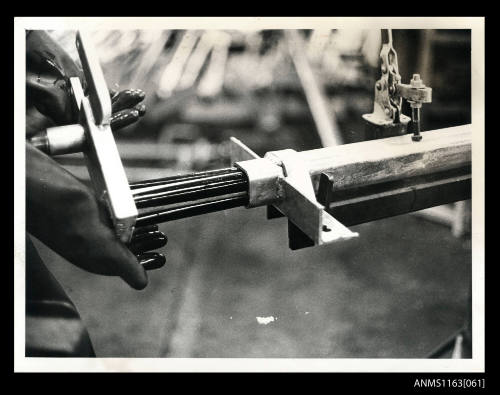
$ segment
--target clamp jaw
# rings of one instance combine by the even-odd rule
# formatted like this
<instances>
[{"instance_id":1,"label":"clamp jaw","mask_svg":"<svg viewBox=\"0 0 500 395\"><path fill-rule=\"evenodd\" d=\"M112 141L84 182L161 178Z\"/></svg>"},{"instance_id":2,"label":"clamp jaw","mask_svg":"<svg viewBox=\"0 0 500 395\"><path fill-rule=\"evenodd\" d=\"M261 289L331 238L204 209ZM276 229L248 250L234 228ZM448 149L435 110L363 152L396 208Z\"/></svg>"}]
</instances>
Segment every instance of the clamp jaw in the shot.
<instances>
[{"instance_id":1,"label":"clamp jaw","mask_svg":"<svg viewBox=\"0 0 500 395\"><path fill-rule=\"evenodd\" d=\"M423 85L419 75L415 74L410 84L402 84L398 66L397 55L392 43L392 33L391 29L382 29L383 41L388 41L382 45L380 54L381 64L381 77L375 84L375 90L374 109L372 113L364 114L363 117L367 124L366 131L366 140L376 139L407 134L407 127L411 119L415 129L420 133L420 113L421 103L426 103L431 102L432 89ZM402 114L402 99L404 98L409 102L412 108L412 118ZM418 108L418 111L413 111L413 108Z\"/></svg>"},{"instance_id":2,"label":"clamp jaw","mask_svg":"<svg viewBox=\"0 0 500 395\"><path fill-rule=\"evenodd\" d=\"M232 147L232 162L247 174L249 185L249 203L247 208L267 205L267 214L269 219L285 216L288 218L289 234L289 245L292 250L317 245L358 237L358 233L351 231L328 213L325 209L329 202L318 202L309 170L296 151L289 149L269 152L262 158L256 154L237 139L231 137Z\"/></svg>"},{"instance_id":3,"label":"clamp jaw","mask_svg":"<svg viewBox=\"0 0 500 395\"><path fill-rule=\"evenodd\" d=\"M76 45L83 69L88 89L88 96L84 94L80 79L76 77L70 78L72 93L73 104L79 111L79 124L48 128L44 134L35 137L37 144L43 144L46 152L52 155L59 155L80 152L84 153L88 170L97 198L104 202L107 207L118 238L126 244L131 239L138 213L110 126L112 112L111 99L97 55L87 33L79 31L76 37Z\"/></svg>"}]
</instances>

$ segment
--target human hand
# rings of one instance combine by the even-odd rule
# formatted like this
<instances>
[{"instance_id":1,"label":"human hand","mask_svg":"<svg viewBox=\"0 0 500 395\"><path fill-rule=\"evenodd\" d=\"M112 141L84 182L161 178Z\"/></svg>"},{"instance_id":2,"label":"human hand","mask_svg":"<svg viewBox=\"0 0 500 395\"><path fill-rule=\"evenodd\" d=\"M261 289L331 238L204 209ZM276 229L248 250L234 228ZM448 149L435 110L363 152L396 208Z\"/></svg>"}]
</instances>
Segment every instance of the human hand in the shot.
<instances>
[{"instance_id":1,"label":"human hand","mask_svg":"<svg viewBox=\"0 0 500 395\"><path fill-rule=\"evenodd\" d=\"M139 228L134 232L134 236L128 247L121 243L113 231L111 221L105 208L95 197L92 191L80 181L51 158L27 143L26 148L26 223L27 231L70 262L87 271L97 274L119 276L135 289L143 289L148 283L146 271L164 266L165 257L159 253L145 252L166 246L167 239L155 226Z\"/></svg>"},{"instance_id":2,"label":"human hand","mask_svg":"<svg viewBox=\"0 0 500 395\"><path fill-rule=\"evenodd\" d=\"M26 45L27 66L26 70L27 102L27 107L35 107L41 115L47 118L56 126L66 125L78 122L78 109L73 106L70 77L78 77L82 83L84 90L86 86L85 78L82 70L63 48L44 31L32 31L27 38ZM146 108L142 102L146 95L141 89L128 89L120 91L110 90L112 109L111 128L115 131L136 122L139 118L145 114ZM27 130L28 134L38 131L31 127L32 130ZM41 120L37 120L38 124L41 124Z\"/></svg>"}]
</instances>

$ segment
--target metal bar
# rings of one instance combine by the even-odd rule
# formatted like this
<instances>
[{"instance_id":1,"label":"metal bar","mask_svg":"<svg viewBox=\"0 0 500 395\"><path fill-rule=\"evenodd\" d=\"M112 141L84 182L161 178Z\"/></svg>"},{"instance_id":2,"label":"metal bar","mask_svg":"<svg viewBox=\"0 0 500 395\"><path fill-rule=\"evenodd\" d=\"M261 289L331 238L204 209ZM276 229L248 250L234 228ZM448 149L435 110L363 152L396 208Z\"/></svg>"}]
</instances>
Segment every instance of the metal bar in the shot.
<instances>
[{"instance_id":1,"label":"metal bar","mask_svg":"<svg viewBox=\"0 0 500 395\"><path fill-rule=\"evenodd\" d=\"M190 201L182 201L177 203L173 203L162 205L162 204L154 206L155 207L144 208L140 210L139 215L141 217L152 214L169 210L175 209L188 208L202 204L218 202L223 200L235 198L246 198L247 196L246 192L236 192L210 197L200 198L196 200Z\"/></svg>"},{"instance_id":2,"label":"metal bar","mask_svg":"<svg viewBox=\"0 0 500 395\"><path fill-rule=\"evenodd\" d=\"M198 177L190 178L182 178L170 182L157 184L134 189L132 193L137 200L138 196L145 195L171 192L172 191L184 189L190 187L201 187L205 185L224 182L239 181L245 181L246 179L244 173L240 171L223 174L219 174L196 178Z\"/></svg>"},{"instance_id":3,"label":"metal bar","mask_svg":"<svg viewBox=\"0 0 500 395\"><path fill-rule=\"evenodd\" d=\"M237 181L228 183L228 182L196 186L179 190L170 191L166 193L155 194L151 195L139 196L135 201L137 208L144 208L183 202L198 200L203 198L221 196L229 193L244 192L247 190L248 184L246 181Z\"/></svg>"},{"instance_id":4,"label":"metal bar","mask_svg":"<svg viewBox=\"0 0 500 395\"><path fill-rule=\"evenodd\" d=\"M178 181L192 179L199 179L205 177L223 174L241 173L241 171L235 168L225 168L223 169L219 169L200 172L173 176L155 179L141 181L139 182L130 183L130 188L134 190L139 188L151 186L155 185L166 184L173 181Z\"/></svg>"},{"instance_id":5,"label":"metal bar","mask_svg":"<svg viewBox=\"0 0 500 395\"><path fill-rule=\"evenodd\" d=\"M327 211L346 226L350 226L416 211L431 207L471 198L471 178L470 168L457 171L436 174L431 177L416 177L404 180L404 182L392 182L366 187L354 188L350 190L334 192L335 201L330 203Z\"/></svg>"},{"instance_id":6,"label":"metal bar","mask_svg":"<svg viewBox=\"0 0 500 395\"><path fill-rule=\"evenodd\" d=\"M97 125L109 125L112 112L111 100L106 82L99 61L99 59L93 46L89 33L82 31L78 31L76 38L76 45L84 72L89 92L88 96L94 120Z\"/></svg>"},{"instance_id":7,"label":"metal bar","mask_svg":"<svg viewBox=\"0 0 500 395\"><path fill-rule=\"evenodd\" d=\"M186 207L161 211L139 216L136 222L136 227L161 223L208 213L209 213L247 205L248 198L244 197L235 197L233 198L224 199L213 202L204 203Z\"/></svg>"},{"instance_id":8,"label":"metal bar","mask_svg":"<svg viewBox=\"0 0 500 395\"><path fill-rule=\"evenodd\" d=\"M127 177L109 124L105 126L95 124L90 102L87 98L82 98L80 118L85 130L86 144L87 148L85 152L89 172L94 188L97 197L105 201L117 235L123 243L127 243L131 239L137 213L137 209L133 200Z\"/></svg>"},{"instance_id":9,"label":"metal bar","mask_svg":"<svg viewBox=\"0 0 500 395\"><path fill-rule=\"evenodd\" d=\"M372 184L439 172L451 169L463 167L471 164L471 147L472 129L471 124L460 126L424 132L422 141L417 143L412 141L410 135L397 136L378 140L373 140L327 148L298 152L299 158L306 162L312 176L318 176L322 173L327 173L332 176L335 181L334 188L337 190Z\"/></svg>"}]
</instances>

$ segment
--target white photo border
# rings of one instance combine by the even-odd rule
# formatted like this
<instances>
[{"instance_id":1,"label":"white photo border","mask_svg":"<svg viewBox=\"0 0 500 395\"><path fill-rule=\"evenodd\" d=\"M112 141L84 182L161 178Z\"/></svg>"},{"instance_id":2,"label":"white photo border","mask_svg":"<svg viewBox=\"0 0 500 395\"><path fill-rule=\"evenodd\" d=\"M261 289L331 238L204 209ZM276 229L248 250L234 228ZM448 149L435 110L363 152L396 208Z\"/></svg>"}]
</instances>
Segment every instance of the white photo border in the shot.
<instances>
[{"instance_id":1,"label":"white photo border","mask_svg":"<svg viewBox=\"0 0 500 395\"><path fill-rule=\"evenodd\" d=\"M15 81L14 104L14 258L14 371L19 372L96 372L109 371L132 372L263 372L267 371L306 372L485 372L485 344L484 340L485 310L484 197L485 179L484 175L485 75L485 21L482 17L250 17L17 17L14 20L14 77ZM244 30L267 29L337 29L360 28L367 29L471 29L471 92L473 136L472 155L472 260L473 354L472 359L399 359L367 358L359 359L343 358L337 359L245 358L25 358L25 141L23 137L25 128L25 29L56 30L97 29L233 29Z\"/></svg>"}]
</instances>

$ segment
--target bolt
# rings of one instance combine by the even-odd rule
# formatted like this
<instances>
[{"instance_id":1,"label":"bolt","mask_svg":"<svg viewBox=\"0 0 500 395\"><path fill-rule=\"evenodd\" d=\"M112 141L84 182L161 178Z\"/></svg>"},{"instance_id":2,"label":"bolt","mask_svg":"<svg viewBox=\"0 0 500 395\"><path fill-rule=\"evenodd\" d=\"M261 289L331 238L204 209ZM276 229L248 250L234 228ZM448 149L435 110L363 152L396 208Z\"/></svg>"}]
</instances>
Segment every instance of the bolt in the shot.
<instances>
[{"instance_id":1,"label":"bolt","mask_svg":"<svg viewBox=\"0 0 500 395\"><path fill-rule=\"evenodd\" d=\"M424 88L425 86L422 81L419 74L413 74L413 76L410 82L410 85L414 88Z\"/></svg>"},{"instance_id":2,"label":"bolt","mask_svg":"<svg viewBox=\"0 0 500 395\"><path fill-rule=\"evenodd\" d=\"M384 65L382 65L381 68L382 73L384 73L384 75L387 71L387 67Z\"/></svg>"},{"instance_id":3,"label":"bolt","mask_svg":"<svg viewBox=\"0 0 500 395\"><path fill-rule=\"evenodd\" d=\"M380 82L377 82L376 85L377 90L381 90L382 88L382 86Z\"/></svg>"},{"instance_id":4,"label":"bolt","mask_svg":"<svg viewBox=\"0 0 500 395\"><path fill-rule=\"evenodd\" d=\"M422 140L422 136L420 134L420 106L411 106L412 108L412 116L413 130L412 141L413 141L417 142Z\"/></svg>"},{"instance_id":5,"label":"bolt","mask_svg":"<svg viewBox=\"0 0 500 395\"><path fill-rule=\"evenodd\" d=\"M392 95L393 94L395 90L393 86L390 86L389 89L389 93Z\"/></svg>"}]
</instances>

